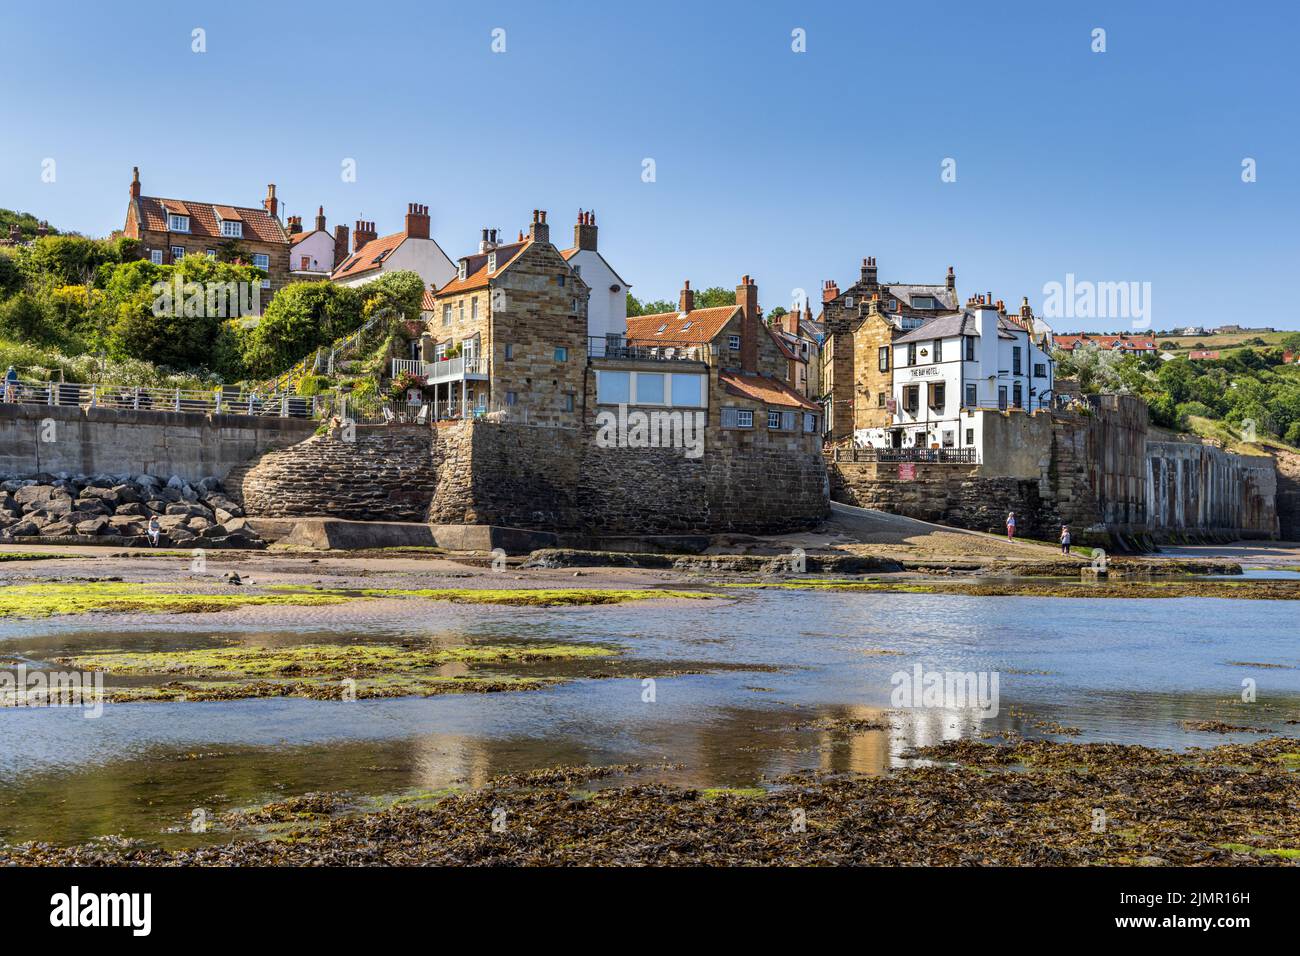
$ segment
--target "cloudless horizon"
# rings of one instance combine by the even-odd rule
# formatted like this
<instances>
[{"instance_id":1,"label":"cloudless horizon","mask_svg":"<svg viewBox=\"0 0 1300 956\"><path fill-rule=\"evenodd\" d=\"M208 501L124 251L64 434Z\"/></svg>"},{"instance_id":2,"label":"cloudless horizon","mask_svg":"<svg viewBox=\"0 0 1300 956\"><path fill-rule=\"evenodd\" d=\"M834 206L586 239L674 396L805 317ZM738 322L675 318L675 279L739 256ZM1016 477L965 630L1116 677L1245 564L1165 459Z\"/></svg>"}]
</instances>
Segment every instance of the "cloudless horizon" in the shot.
<instances>
[{"instance_id":1,"label":"cloudless horizon","mask_svg":"<svg viewBox=\"0 0 1300 956\"><path fill-rule=\"evenodd\" d=\"M721 3L456 5L398 0L382 5L169 4L148 0L134 4L9 5L0 46L6 93L0 105L0 205L43 217L57 228L101 237L123 227L132 165L140 167L144 194L256 207L274 181L283 214L311 218L322 204L330 225L373 219L381 235L400 230L408 202L430 205L434 237L453 260L474 250L484 226L514 237L538 207L546 209L556 245L567 246L578 208L596 210L602 252L640 299L675 299L683 278L699 289L755 277L764 309L786 306L804 289L817 307L823 279L852 284L865 256L876 256L882 281L940 283L952 264L961 298L987 291L1013 305L1026 295L1041 314L1047 282L1150 282L1150 329L1229 324L1300 329L1300 311L1262 294L1292 281L1300 245L1296 229L1300 140L1294 118L1300 14L1291 4L1133 3ZM1057 332L1125 330L1125 319L1051 319ZM1106 52L1092 52L1094 28L1106 30ZM194 29L205 30L206 53L192 52ZM956 160L956 181L941 181L944 160ZM342 181L343 161L355 160L356 182ZM1242 182L1246 158L1256 163L1257 182ZM795 29L806 31L806 52L793 52ZM505 52L493 52L493 30L504 30ZM54 183L41 180L47 159L56 162ZM655 182L642 181L645 159L654 160Z\"/></svg>"}]
</instances>

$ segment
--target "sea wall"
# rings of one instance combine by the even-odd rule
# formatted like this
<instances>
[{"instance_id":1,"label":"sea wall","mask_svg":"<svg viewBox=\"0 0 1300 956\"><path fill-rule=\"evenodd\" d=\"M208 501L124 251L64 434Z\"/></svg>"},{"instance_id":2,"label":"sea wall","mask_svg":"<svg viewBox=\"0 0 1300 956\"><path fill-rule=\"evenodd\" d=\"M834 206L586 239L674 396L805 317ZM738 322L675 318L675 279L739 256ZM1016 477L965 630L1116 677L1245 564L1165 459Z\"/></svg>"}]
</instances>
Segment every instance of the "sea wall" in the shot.
<instances>
[{"instance_id":1,"label":"sea wall","mask_svg":"<svg viewBox=\"0 0 1300 956\"><path fill-rule=\"evenodd\" d=\"M1277 537L1279 530L1276 507L1277 475L1273 459L1266 456L1245 456L1233 454L1213 446L1171 442L1148 442L1146 459L1146 508L1150 531L1159 539L1183 538L1200 534L1212 534L1246 538Z\"/></svg>"},{"instance_id":2,"label":"sea wall","mask_svg":"<svg viewBox=\"0 0 1300 956\"><path fill-rule=\"evenodd\" d=\"M0 404L0 474L31 476L64 472L74 475L123 474L177 475L192 483L211 476L223 480L233 468L269 450L302 441L314 431L317 423L301 419L67 406Z\"/></svg>"},{"instance_id":3,"label":"sea wall","mask_svg":"<svg viewBox=\"0 0 1300 956\"><path fill-rule=\"evenodd\" d=\"M432 428L412 426L358 426L350 444L339 434L321 436L264 456L233 474L227 484L252 517L314 516L370 520L429 521L436 525L485 525L597 535L638 535L721 532L768 533L812 527L829 514L825 465L820 454L761 444L734 447L727 436L711 436L701 457L688 459L680 448L601 447L594 428L565 428L474 420Z\"/></svg>"}]
</instances>

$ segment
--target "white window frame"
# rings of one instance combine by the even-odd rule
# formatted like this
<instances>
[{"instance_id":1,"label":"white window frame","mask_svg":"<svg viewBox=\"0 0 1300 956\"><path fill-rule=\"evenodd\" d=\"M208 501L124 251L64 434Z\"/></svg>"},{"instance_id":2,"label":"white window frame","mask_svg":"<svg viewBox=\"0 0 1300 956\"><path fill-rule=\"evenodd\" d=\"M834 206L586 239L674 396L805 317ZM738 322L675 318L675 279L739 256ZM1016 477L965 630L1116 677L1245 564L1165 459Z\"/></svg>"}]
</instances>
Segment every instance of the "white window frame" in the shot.
<instances>
[{"instance_id":1,"label":"white window frame","mask_svg":"<svg viewBox=\"0 0 1300 956\"><path fill-rule=\"evenodd\" d=\"M231 220L221 220L221 233L223 237L232 238L243 238L242 227L242 222Z\"/></svg>"},{"instance_id":2,"label":"white window frame","mask_svg":"<svg viewBox=\"0 0 1300 956\"><path fill-rule=\"evenodd\" d=\"M190 217L185 215L175 214L169 214L168 219L168 229L173 232L190 233Z\"/></svg>"},{"instance_id":3,"label":"white window frame","mask_svg":"<svg viewBox=\"0 0 1300 956\"><path fill-rule=\"evenodd\" d=\"M270 258L268 254L262 253L252 253L251 258L253 266L269 273L270 265Z\"/></svg>"},{"instance_id":4,"label":"white window frame","mask_svg":"<svg viewBox=\"0 0 1300 956\"><path fill-rule=\"evenodd\" d=\"M450 303L444 303L443 308L442 325L445 327L449 327L452 323L452 307Z\"/></svg>"},{"instance_id":5,"label":"white window frame","mask_svg":"<svg viewBox=\"0 0 1300 956\"><path fill-rule=\"evenodd\" d=\"M781 430L781 412L777 410L768 409L766 417L768 430Z\"/></svg>"},{"instance_id":6,"label":"white window frame","mask_svg":"<svg viewBox=\"0 0 1300 956\"><path fill-rule=\"evenodd\" d=\"M729 335L728 340L728 346L731 351L739 351L741 346L741 336L737 335Z\"/></svg>"},{"instance_id":7,"label":"white window frame","mask_svg":"<svg viewBox=\"0 0 1300 956\"><path fill-rule=\"evenodd\" d=\"M153 265L162 265L164 261L164 254L162 249L150 249L150 260Z\"/></svg>"},{"instance_id":8,"label":"white window frame","mask_svg":"<svg viewBox=\"0 0 1300 956\"><path fill-rule=\"evenodd\" d=\"M185 251L183 246L170 246L170 253L174 262L184 257Z\"/></svg>"}]
</instances>

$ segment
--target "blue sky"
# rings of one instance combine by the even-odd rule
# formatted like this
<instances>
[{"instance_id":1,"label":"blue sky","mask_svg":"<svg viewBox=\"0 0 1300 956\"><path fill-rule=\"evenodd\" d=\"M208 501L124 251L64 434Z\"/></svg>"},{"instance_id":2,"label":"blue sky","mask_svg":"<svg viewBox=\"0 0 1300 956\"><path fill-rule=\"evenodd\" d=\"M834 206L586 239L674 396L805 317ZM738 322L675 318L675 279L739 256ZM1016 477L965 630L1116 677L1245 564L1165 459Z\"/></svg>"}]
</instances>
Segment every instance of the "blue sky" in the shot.
<instances>
[{"instance_id":1,"label":"blue sky","mask_svg":"<svg viewBox=\"0 0 1300 956\"><path fill-rule=\"evenodd\" d=\"M553 235L567 243L578 207L596 209L602 250L641 298L674 297L683 277L700 287L756 277L763 306L788 305L795 288L817 296L823 279L853 282L865 255L877 256L882 280L937 282L955 265L959 292L1042 304L1045 282L1076 280L1150 282L1153 328L1233 322L1300 329L1295 297L1300 151L1296 112L1300 11L1291 3L618 3L558 2L454 4L391 1L380 4L178 3L6 5L0 55L6 93L0 103L0 206L30 211L61 227L100 236L123 224L131 165L141 166L145 194L254 205L274 181L289 213L310 217L322 203L331 222L375 219L381 234L398 230L408 201L430 205L435 236L453 259L472 250L484 225L515 233L538 207L548 209ZM1057 331L1126 327L1125 321L1054 321ZM191 52L194 28L206 30L207 53ZM1106 29L1106 53L1092 53L1091 32ZM1257 182L1241 182L1245 157L1257 162ZM956 160L956 182L940 181L944 159ZM357 182L342 182L341 163L356 160ZM791 51L794 29L806 30L806 53ZM55 183L40 179L46 158L57 161ZM505 53L490 49L495 28L505 29ZM645 158L655 160L656 182L641 181Z\"/></svg>"}]
</instances>

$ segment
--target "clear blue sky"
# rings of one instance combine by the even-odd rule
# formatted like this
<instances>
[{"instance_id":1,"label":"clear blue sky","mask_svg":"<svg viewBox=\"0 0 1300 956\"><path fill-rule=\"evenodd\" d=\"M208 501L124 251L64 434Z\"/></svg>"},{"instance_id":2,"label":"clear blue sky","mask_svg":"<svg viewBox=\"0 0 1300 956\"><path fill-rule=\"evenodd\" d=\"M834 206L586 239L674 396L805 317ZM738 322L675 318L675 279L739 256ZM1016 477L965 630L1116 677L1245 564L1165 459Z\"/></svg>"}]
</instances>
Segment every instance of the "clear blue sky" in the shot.
<instances>
[{"instance_id":1,"label":"clear blue sky","mask_svg":"<svg viewBox=\"0 0 1300 956\"><path fill-rule=\"evenodd\" d=\"M123 223L131 165L140 165L146 194L253 205L274 180L290 214L309 216L323 203L330 222L374 219L381 233L398 230L408 201L430 205L436 237L453 259L472 250L484 225L514 234L540 206L564 245L579 207L597 209L602 251L642 298L674 297L683 277L701 287L755 276L764 308L787 304L796 287L816 295L823 279L853 282L864 255L877 256L882 280L938 282L952 263L962 296L979 291L1041 305L1044 282L1078 279L1151 282L1153 328L1233 322L1300 328L1294 289L1298 254L1300 9L1293 3L867 3L432 3L391 0L383 3L6 3L0 40L0 206L30 211L60 227L102 236ZM1057 331L1124 326L1103 320L1056 322ZM1258 182L1240 181L1244 157L1257 160ZM190 52L195 27L206 29L207 53ZM957 182L940 182L941 162L956 159ZM1105 54L1090 51L1095 26L1107 30ZM357 160L357 182L341 182L343 159ZM791 52L793 29L806 30L807 53ZM657 182L642 182L642 160L656 160ZM491 52L493 29L505 29L506 53ZM57 162L55 183L40 181L45 158Z\"/></svg>"}]
</instances>

